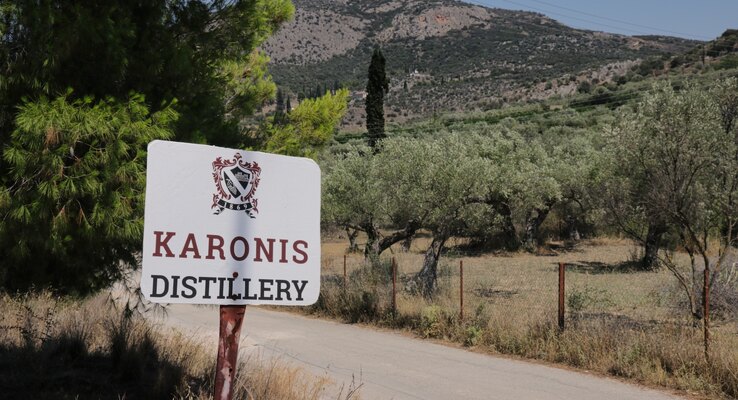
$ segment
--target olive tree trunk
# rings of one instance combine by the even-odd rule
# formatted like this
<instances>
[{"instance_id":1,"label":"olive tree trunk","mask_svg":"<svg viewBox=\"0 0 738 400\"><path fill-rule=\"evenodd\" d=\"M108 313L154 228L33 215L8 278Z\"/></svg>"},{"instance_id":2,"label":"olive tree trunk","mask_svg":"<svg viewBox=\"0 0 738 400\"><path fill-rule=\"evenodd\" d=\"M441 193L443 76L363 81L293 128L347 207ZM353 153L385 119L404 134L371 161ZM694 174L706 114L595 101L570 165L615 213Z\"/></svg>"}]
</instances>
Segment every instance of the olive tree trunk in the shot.
<instances>
[{"instance_id":1,"label":"olive tree trunk","mask_svg":"<svg viewBox=\"0 0 738 400\"><path fill-rule=\"evenodd\" d=\"M415 278L419 285L421 291L424 296L428 298L432 297L437 285L437 274L438 264L444 244L448 239L448 235L445 234L441 235L434 235L433 239L425 253L422 269L418 273Z\"/></svg>"},{"instance_id":2,"label":"olive tree trunk","mask_svg":"<svg viewBox=\"0 0 738 400\"><path fill-rule=\"evenodd\" d=\"M409 252L411 248L413 239L413 236L410 236L408 237L402 241L401 247L402 251L407 252Z\"/></svg>"},{"instance_id":3,"label":"olive tree trunk","mask_svg":"<svg viewBox=\"0 0 738 400\"><path fill-rule=\"evenodd\" d=\"M386 236L381 235L377 227L370 225L365 226L364 229L367 235L367 241L364 252L365 260L375 263L379 261L379 256L386 250L396 243L397 243L412 237L417 230L419 225L414 222L410 222L404 229L396 231Z\"/></svg>"},{"instance_id":4,"label":"olive tree trunk","mask_svg":"<svg viewBox=\"0 0 738 400\"><path fill-rule=\"evenodd\" d=\"M520 248L520 243L512 217L512 212L509 206L506 202L499 202L493 205L495 210L500 216L502 220L501 235L501 239L504 248L511 251L514 251Z\"/></svg>"},{"instance_id":5,"label":"olive tree trunk","mask_svg":"<svg viewBox=\"0 0 738 400\"><path fill-rule=\"evenodd\" d=\"M649 225L644 244L644 255L641 262L642 269L647 270L655 270L658 266L658 253L661 248L663 235L666 233L666 227L662 224L653 223Z\"/></svg>"},{"instance_id":6,"label":"olive tree trunk","mask_svg":"<svg viewBox=\"0 0 738 400\"><path fill-rule=\"evenodd\" d=\"M551 204L544 207L531 210L526 217L525 227L524 246L527 251L534 252L537 248L539 244L539 229L540 227L547 217L550 211L552 204Z\"/></svg>"},{"instance_id":7,"label":"olive tree trunk","mask_svg":"<svg viewBox=\"0 0 738 400\"><path fill-rule=\"evenodd\" d=\"M353 229L349 227L345 227L345 229L349 242L348 252L350 253L354 253L359 251L359 247L356 241L359 231L358 229Z\"/></svg>"}]
</instances>

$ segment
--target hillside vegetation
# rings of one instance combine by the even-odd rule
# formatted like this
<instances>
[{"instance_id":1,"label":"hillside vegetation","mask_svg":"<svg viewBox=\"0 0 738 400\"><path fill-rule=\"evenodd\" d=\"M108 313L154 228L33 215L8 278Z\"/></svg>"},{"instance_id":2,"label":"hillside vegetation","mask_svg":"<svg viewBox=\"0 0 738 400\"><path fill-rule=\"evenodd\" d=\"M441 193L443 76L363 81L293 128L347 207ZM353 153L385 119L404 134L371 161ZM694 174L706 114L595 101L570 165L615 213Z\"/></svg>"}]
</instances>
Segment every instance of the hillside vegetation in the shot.
<instances>
[{"instance_id":1,"label":"hillside vegetation","mask_svg":"<svg viewBox=\"0 0 738 400\"><path fill-rule=\"evenodd\" d=\"M390 120L403 121L409 117L444 111L484 109L493 104L523 98L518 90L571 74L572 80L561 84L556 93L566 94L575 91L582 71L610 76L621 73L630 61L685 51L696 45L695 41L659 36L635 37L573 29L541 14L488 8L452 0L415 1L411 0L353 1L297 0L295 19L281 28L263 47L273 60L271 68L276 83L296 97L332 87L336 82L357 92L364 89L368 63L374 44L380 44L387 58L387 66L392 85L388 102ZM360 126L362 120L360 110L362 103L359 92L346 126Z\"/></svg>"}]
</instances>

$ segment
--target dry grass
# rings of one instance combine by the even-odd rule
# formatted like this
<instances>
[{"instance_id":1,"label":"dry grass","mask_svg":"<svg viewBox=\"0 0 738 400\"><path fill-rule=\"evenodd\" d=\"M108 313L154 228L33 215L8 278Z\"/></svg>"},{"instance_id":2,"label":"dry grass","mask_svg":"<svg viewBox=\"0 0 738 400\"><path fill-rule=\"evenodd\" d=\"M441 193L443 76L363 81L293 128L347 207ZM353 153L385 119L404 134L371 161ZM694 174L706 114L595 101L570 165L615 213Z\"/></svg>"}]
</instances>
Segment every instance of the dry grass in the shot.
<instances>
[{"instance_id":1,"label":"dry grass","mask_svg":"<svg viewBox=\"0 0 738 400\"><path fill-rule=\"evenodd\" d=\"M215 360L210 347L198 339L176 332L165 333L140 317L122 315L103 295L83 301L58 299L47 293L14 297L0 294L0 398L64 399L209 399L212 393ZM331 382L324 378L317 378L300 369L276 360L247 359L241 361L236 384L234 388L234 399L265 399L286 400L323 399ZM353 389L338 398L351 399L358 397Z\"/></svg>"},{"instance_id":2,"label":"dry grass","mask_svg":"<svg viewBox=\"0 0 738 400\"><path fill-rule=\"evenodd\" d=\"M413 294L406 283L420 268L427 237L414 241L410 253L394 248L388 257L395 257L398 265L398 287L397 314L391 311L391 291L387 263L380 270L364 265L362 254L347 254L348 286L344 289L342 281L345 241L329 238L323 245L323 286L319 303L308 311L352 322L358 321L409 330L421 336L458 342L484 352L493 352L554 362L629 379L645 384L681 390L713 398L737 398L738 394L738 333L736 321L717 321L713 330L713 346L709 363L704 360L701 329L694 326L686 310L678 307L678 297L682 295L676 288L674 279L668 271L648 272L632 271L630 261L638 254L630 242L620 239L598 239L571 249L560 249L555 256L541 256L522 253L472 256L452 249L442 260L439 277L439 291L431 301ZM567 329L562 333L557 328L557 262L567 262ZM464 264L465 320L459 321L459 280L458 267L461 260Z\"/></svg>"}]
</instances>

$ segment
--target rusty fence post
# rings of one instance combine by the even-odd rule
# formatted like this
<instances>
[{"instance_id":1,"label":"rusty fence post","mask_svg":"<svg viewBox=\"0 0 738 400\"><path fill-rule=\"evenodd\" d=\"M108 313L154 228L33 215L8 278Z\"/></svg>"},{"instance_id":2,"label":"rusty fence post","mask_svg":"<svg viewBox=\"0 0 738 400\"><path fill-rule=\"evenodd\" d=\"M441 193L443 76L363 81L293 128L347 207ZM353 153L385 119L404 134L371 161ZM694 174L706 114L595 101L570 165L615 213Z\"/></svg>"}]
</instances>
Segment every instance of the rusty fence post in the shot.
<instances>
[{"instance_id":1,"label":"rusty fence post","mask_svg":"<svg viewBox=\"0 0 738 400\"><path fill-rule=\"evenodd\" d=\"M558 292L559 296L558 303L558 325L560 330L563 331L565 327L565 263L559 261L559 283Z\"/></svg>"},{"instance_id":2,"label":"rusty fence post","mask_svg":"<svg viewBox=\"0 0 738 400\"><path fill-rule=\"evenodd\" d=\"M460 260L459 268L460 272L460 321L463 322L464 316L464 277L463 260Z\"/></svg>"},{"instance_id":3,"label":"rusty fence post","mask_svg":"<svg viewBox=\"0 0 738 400\"><path fill-rule=\"evenodd\" d=\"M704 350L705 359L709 364L710 360L710 346L711 342L710 331L710 268L706 265L703 272L704 277L703 286L703 306L704 310L703 323L703 328Z\"/></svg>"},{"instance_id":4,"label":"rusty fence post","mask_svg":"<svg viewBox=\"0 0 738 400\"><path fill-rule=\"evenodd\" d=\"M347 256L345 253L343 256L343 286L344 292L346 291L347 287Z\"/></svg>"},{"instance_id":5,"label":"rusty fence post","mask_svg":"<svg viewBox=\"0 0 738 400\"><path fill-rule=\"evenodd\" d=\"M235 381L235 377L237 365L239 338L246 307L245 305L221 305L219 311L220 315L219 336L215 380L215 387L214 400L231 400L233 395L232 391Z\"/></svg>"},{"instance_id":6,"label":"rusty fence post","mask_svg":"<svg viewBox=\"0 0 738 400\"><path fill-rule=\"evenodd\" d=\"M396 294L396 281L397 267L396 260L393 256L392 261L392 309L393 315L396 315L397 311Z\"/></svg>"}]
</instances>

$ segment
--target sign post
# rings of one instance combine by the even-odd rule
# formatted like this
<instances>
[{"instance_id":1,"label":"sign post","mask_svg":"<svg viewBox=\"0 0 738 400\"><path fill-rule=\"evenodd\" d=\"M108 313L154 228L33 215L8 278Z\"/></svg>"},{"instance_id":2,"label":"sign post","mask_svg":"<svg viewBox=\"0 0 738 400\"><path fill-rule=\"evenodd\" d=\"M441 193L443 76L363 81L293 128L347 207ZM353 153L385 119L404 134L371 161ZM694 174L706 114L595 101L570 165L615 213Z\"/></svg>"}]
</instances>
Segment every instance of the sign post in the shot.
<instances>
[{"instance_id":1,"label":"sign post","mask_svg":"<svg viewBox=\"0 0 738 400\"><path fill-rule=\"evenodd\" d=\"M220 306L220 332L216 378L216 399L230 399L235 375L240 332L246 305L309 305L317 301L320 288L320 171L316 163L309 159L166 141L154 141L148 145L146 200L142 265L141 290L149 301L160 303L213 304Z\"/></svg>"},{"instance_id":2,"label":"sign post","mask_svg":"<svg viewBox=\"0 0 738 400\"><path fill-rule=\"evenodd\" d=\"M240 331L244 317L246 306L220 305L219 340L218 344L215 379L215 392L214 399L219 400L232 400L232 389L236 371Z\"/></svg>"}]
</instances>

